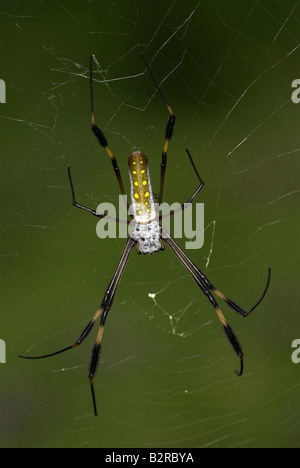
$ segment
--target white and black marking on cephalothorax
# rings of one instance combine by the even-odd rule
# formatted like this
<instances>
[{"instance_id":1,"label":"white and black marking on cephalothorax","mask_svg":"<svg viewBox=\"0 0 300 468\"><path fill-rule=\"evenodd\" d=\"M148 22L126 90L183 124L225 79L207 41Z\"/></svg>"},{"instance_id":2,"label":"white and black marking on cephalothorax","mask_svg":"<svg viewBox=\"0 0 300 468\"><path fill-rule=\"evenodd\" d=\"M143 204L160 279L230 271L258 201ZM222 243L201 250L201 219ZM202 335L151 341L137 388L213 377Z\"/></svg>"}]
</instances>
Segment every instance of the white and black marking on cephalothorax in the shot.
<instances>
[{"instance_id":1,"label":"white and black marking on cephalothorax","mask_svg":"<svg viewBox=\"0 0 300 468\"><path fill-rule=\"evenodd\" d=\"M131 221L130 237L137 242L137 252L140 254L152 254L160 250L164 250L164 246L161 235L161 227L157 219L147 223L139 223L135 221Z\"/></svg>"},{"instance_id":2,"label":"white and black marking on cephalothorax","mask_svg":"<svg viewBox=\"0 0 300 468\"><path fill-rule=\"evenodd\" d=\"M192 261L185 252L173 238L159 223L159 219L156 214L147 158L143 153L136 151L129 157L128 162L131 190L131 211L130 232L113 275L100 304L94 315L80 334L75 343L56 352L40 356L19 356L28 359L38 359L56 355L80 345L90 333L96 321L100 321L98 333L92 351L89 367L89 378L95 415L97 415L96 399L94 389L94 377L97 370L101 352L101 346L105 323L109 312L112 306L116 291L134 246L137 246L137 253L151 254L164 249L164 242L167 244L189 273L215 310L222 324L226 337L240 360L240 370L235 372L241 377L243 370L243 351L238 339L221 311L213 293L221 299L235 311L244 317L248 316L262 301L267 291L270 280L270 268L266 286L262 295L255 305L248 312L215 288L205 275ZM161 161L160 186L158 198L158 205L162 204L168 146L173 133L175 122L175 116L152 72L150 66L142 54L143 59L156 87L170 114L167 123ZM91 113L91 127L100 145L104 148L110 159L118 182L121 194L125 195L121 173L115 157L109 147L107 140L102 131L95 123L94 109L92 70L93 56L90 55L90 91ZM70 167L68 167L69 180L71 189L73 206L86 211L99 218L104 218L105 215L76 202ZM186 150L191 164L199 182L198 187L186 203L181 205L182 211L191 204L204 185L188 150Z\"/></svg>"}]
</instances>

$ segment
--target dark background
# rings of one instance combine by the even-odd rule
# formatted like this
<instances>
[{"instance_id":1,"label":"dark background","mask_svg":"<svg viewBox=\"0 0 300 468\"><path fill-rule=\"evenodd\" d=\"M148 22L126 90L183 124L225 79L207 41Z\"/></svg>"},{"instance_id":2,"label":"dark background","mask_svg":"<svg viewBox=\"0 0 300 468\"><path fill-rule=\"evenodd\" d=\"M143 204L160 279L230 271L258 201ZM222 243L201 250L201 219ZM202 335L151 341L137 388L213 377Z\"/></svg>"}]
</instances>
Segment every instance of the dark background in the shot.
<instances>
[{"instance_id":1,"label":"dark background","mask_svg":"<svg viewBox=\"0 0 300 468\"><path fill-rule=\"evenodd\" d=\"M299 367L291 361L292 341L299 338L299 195L300 107L291 101L293 79L300 78L300 7L297 1L258 0L144 1L32 1L0 0L0 77L7 85L6 104L0 104L1 244L0 338L6 341L7 364L0 364L0 447L299 447ZM91 51L96 57L94 84L96 117L117 157L128 191L127 158L133 150L141 150L149 156L154 192L158 190L160 160L167 114L139 55L144 52L178 120L170 147L164 201L186 201L197 184L184 150L188 147L206 184L197 201L205 203L205 242L202 249L187 252L219 289L249 309L263 291L269 265L272 269L272 280L267 297L250 318L242 319L222 303L222 310L242 342L245 353L245 375L238 379L233 371L239 361L229 347L214 310L169 250L147 258L133 253L121 283L105 329L102 358L95 381L100 417L93 417L87 370L89 355L96 332L81 347L45 361L23 361L17 354L45 354L73 343L98 306L124 245L124 239L98 239L95 233L96 219L72 207L66 167L71 165L78 201L95 209L101 201L118 202L118 189L109 160L90 132L88 65Z\"/></svg>"}]
</instances>

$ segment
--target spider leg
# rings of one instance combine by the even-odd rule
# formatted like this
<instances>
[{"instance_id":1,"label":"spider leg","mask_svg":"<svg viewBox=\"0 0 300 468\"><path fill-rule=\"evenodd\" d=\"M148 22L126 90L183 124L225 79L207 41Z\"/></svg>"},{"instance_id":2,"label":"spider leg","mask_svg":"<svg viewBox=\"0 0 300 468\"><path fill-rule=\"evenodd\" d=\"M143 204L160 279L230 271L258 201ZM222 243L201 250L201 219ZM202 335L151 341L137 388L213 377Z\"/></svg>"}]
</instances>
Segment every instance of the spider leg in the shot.
<instances>
[{"instance_id":1,"label":"spider leg","mask_svg":"<svg viewBox=\"0 0 300 468\"><path fill-rule=\"evenodd\" d=\"M175 125L176 117L168 103L151 69L149 64L143 54L140 54L146 66L157 89L161 97L165 104L170 115L167 122L165 133L165 141L162 153L161 167L160 182L160 189L158 199L159 204L162 202L164 186L165 175L167 163L167 154L169 143L172 137Z\"/></svg>"},{"instance_id":2,"label":"spider leg","mask_svg":"<svg viewBox=\"0 0 300 468\"><path fill-rule=\"evenodd\" d=\"M213 306L223 326L224 332L230 344L240 360L240 371L235 371L238 376L242 375L244 366L243 363L243 351L240 343L231 326L227 322L217 302L210 292L216 293L220 297L234 310L244 316L246 316L257 307L264 297L268 288L270 279L270 269L267 286L262 296L255 306L248 312L243 309L234 302L228 299L221 293L217 290L214 287L206 277L190 259L180 246L175 241L170 234L163 229L163 239L169 246L176 256L191 275L199 287Z\"/></svg>"},{"instance_id":3,"label":"spider leg","mask_svg":"<svg viewBox=\"0 0 300 468\"><path fill-rule=\"evenodd\" d=\"M97 410L96 403L93 380L97 370L101 353L101 346L104 329L108 313L112 305L117 288L120 280L128 261L133 248L136 243L136 241L129 236L123 250L119 261L112 278L107 288L101 303L100 308L102 312L101 314L99 331L94 345L92 351L89 366L89 373L88 375L90 383L92 395L95 416L97 414Z\"/></svg>"},{"instance_id":4,"label":"spider leg","mask_svg":"<svg viewBox=\"0 0 300 468\"><path fill-rule=\"evenodd\" d=\"M196 276L208 289L214 293L231 307L235 311L244 317L246 317L261 303L265 296L269 287L271 276L271 268L268 269L268 276L266 285L264 290L261 296L254 306L248 311L247 311L235 302L227 297L213 286L206 276L195 264L188 256L185 252L165 230L163 228L163 237L164 234L172 239L174 246L180 254L181 256L190 267L193 271Z\"/></svg>"},{"instance_id":5,"label":"spider leg","mask_svg":"<svg viewBox=\"0 0 300 468\"><path fill-rule=\"evenodd\" d=\"M120 190L122 195L125 195L125 191L119 167L116 159L109 147L107 140L103 132L95 123L94 108L93 89L92 70L93 56L91 53L90 58L90 92L91 114L91 128L99 143L105 150L109 157L112 163L113 169L119 184Z\"/></svg>"},{"instance_id":6,"label":"spider leg","mask_svg":"<svg viewBox=\"0 0 300 468\"><path fill-rule=\"evenodd\" d=\"M101 214L96 212L96 210L89 208L76 202L75 197L75 192L72 179L70 166L68 166L68 173L69 181L71 189L72 195L72 200L73 206L84 210L89 212L93 215L100 218L103 218L107 215Z\"/></svg>"},{"instance_id":7,"label":"spider leg","mask_svg":"<svg viewBox=\"0 0 300 468\"><path fill-rule=\"evenodd\" d=\"M167 153L170 141L172 137L174 130L175 125L176 117L168 103L154 75L148 62L143 54L140 54L146 66L157 89L162 99L165 104L170 115L167 122L165 133L165 141L162 154L161 168L160 183L160 188L158 198L158 205L162 202L164 186L166 168L167 164ZM195 172L197 176L199 181L199 185L195 191L192 195L188 200L186 204L181 204L181 211L188 207L199 192L200 192L204 185L204 182L201 178L192 159L191 155L188 149L186 149L189 159ZM172 211L172 216L174 213Z\"/></svg>"},{"instance_id":8,"label":"spider leg","mask_svg":"<svg viewBox=\"0 0 300 468\"><path fill-rule=\"evenodd\" d=\"M87 337L91 331L93 327L95 322L101 314L103 309L99 308L96 312L93 317L80 334L79 338L75 341L75 343L69 346L55 352L49 354L34 356L19 355L20 358L34 360L46 358L54 356L62 353L68 350L76 347L82 344L82 343Z\"/></svg>"},{"instance_id":9,"label":"spider leg","mask_svg":"<svg viewBox=\"0 0 300 468\"><path fill-rule=\"evenodd\" d=\"M100 317L100 326L94 347L93 348L89 365L89 377L91 388L95 415L97 415L96 401L95 396L93 382L94 376L97 370L101 351L101 343L104 327L107 317L107 315L112 305L119 282L129 259L130 254L136 242L136 241L129 236L124 247L120 258L111 280L106 290L100 306L91 320L82 331L79 337L74 344L71 345L53 353L37 356L31 356L19 355L20 358L33 360L51 357L57 355L82 344L82 343L91 331L97 319Z\"/></svg>"},{"instance_id":10,"label":"spider leg","mask_svg":"<svg viewBox=\"0 0 300 468\"><path fill-rule=\"evenodd\" d=\"M74 207L81 209L88 212L97 217L102 219L105 218L109 219L116 222L117 223L124 223L124 222L128 225L129 221L122 221L118 218L113 217L113 218L107 215L100 213L99 213L95 210L80 204L76 201L75 196L75 192L72 179L70 166L68 166L68 174L72 195L72 203Z\"/></svg>"},{"instance_id":11,"label":"spider leg","mask_svg":"<svg viewBox=\"0 0 300 468\"><path fill-rule=\"evenodd\" d=\"M165 216L161 215L159 216L159 220L161 220L167 217L168 216L174 216L175 213L185 210L192 203L194 199L202 189L203 188L205 184L201 177L200 176L192 158L192 157L188 149L186 147L186 151L194 171L198 179L199 183L198 187L196 189L190 197L186 203L180 204L182 205Z\"/></svg>"},{"instance_id":12,"label":"spider leg","mask_svg":"<svg viewBox=\"0 0 300 468\"><path fill-rule=\"evenodd\" d=\"M167 106L168 110L170 113L165 132L165 140L164 147L162 153L161 167L160 182L160 187L158 201L159 205L162 202L164 186L165 179L165 175L167 163L167 154L169 143L173 134L176 118L175 114L174 114L169 106Z\"/></svg>"},{"instance_id":13,"label":"spider leg","mask_svg":"<svg viewBox=\"0 0 300 468\"><path fill-rule=\"evenodd\" d=\"M196 175L199 181L199 184L195 191L192 195L188 200L186 204L182 205L182 209L184 209L188 207L193 201L194 199L204 186L205 184L203 180L201 178L195 165L191 155L188 149L186 147L186 151L188 155L190 161Z\"/></svg>"},{"instance_id":14,"label":"spider leg","mask_svg":"<svg viewBox=\"0 0 300 468\"><path fill-rule=\"evenodd\" d=\"M260 303L261 303L265 296L269 287L271 276L271 270L269 267L268 272L268 277L266 285L264 291L261 296L260 298L252 308L248 311L246 311L236 303L232 300L228 298L222 293L212 286L210 289L219 297L225 301L231 308L245 317L249 315L252 311L256 309Z\"/></svg>"}]
</instances>

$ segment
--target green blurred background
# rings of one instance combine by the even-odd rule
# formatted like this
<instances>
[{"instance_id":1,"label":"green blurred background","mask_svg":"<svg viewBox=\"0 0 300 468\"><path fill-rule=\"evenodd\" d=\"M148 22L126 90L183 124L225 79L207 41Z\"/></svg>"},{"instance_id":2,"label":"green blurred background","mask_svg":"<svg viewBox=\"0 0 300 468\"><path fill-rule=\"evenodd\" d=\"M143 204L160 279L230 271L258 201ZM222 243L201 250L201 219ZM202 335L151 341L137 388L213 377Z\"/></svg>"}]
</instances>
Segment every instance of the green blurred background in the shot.
<instances>
[{"instance_id":1,"label":"green blurred background","mask_svg":"<svg viewBox=\"0 0 300 468\"><path fill-rule=\"evenodd\" d=\"M7 104L0 104L1 218L1 269L0 338L6 341L7 363L0 365L0 447L299 447L299 366L291 362L292 340L300 338L299 303L299 196L300 106L291 102L291 82L300 77L300 6L297 0L261 0L143 1L0 0L0 77L7 85ZM105 132L120 165L128 191L127 158L133 150L142 149L149 157L154 191L158 190L160 160L167 114L138 53L144 52L178 119L169 154L164 201L186 201L197 184L184 150L188 146L206 185L197 200L205 203L205 242L202 249L188 252L219 289L248 309L256 302L265 285L268 267L272 266L272 281L267 297L251 317L243 319L222 304L222 310L242 342L245 354L245 374L239 380L232 371L239 363L227 342L214 310L170 251L148 257L132 255L119 288L105 328L102 357L95 383L100 416L93 417L87 370L90 351L96 331L81 347L46 361L23 361L17 354L44 354L72 344L97 308L120 255L124 239L97 239L95 218L72 207L66 167L71 164L78 202L95 208L102 201L118 202L118 188L107 156L90 132L88 65L90 52L94 53L100 67L94 66L96 120Z\"/></svg>"}]
</instances>

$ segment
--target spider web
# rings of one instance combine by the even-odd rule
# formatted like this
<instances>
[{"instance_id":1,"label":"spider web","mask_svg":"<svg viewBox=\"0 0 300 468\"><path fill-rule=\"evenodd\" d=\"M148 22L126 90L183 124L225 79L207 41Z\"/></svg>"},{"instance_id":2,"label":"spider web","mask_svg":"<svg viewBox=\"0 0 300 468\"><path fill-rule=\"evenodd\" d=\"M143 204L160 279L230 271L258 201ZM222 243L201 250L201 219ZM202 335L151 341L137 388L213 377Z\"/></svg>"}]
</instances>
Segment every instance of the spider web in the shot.
<instances>
[{"instance_id":1,"label":"spider web","mask_svg":"<svg viewBox=\"0 0 300 468\"><path fill-rule=\"evenodd\" d=\"M244 0L161 1L156 9L149 0L121 2L96 0L80 1L0 1L1 42L1 77L6 83L6 103L0 107L1 157L1 338L6 342L7 364L1 364L0 412L1 416L0 447L299 447L299 368L291 361L292 341L299 338L299 230L299 106L292 102L292 82L299 77L300 35L300 10L298 1ZM95 57L94 70L95 116L118 160L128 192L126 166L128 155L136 149L148 154L154 192L158 190L160 161L167 113L138 54L144 52L177 118L175 133L169 149L164 201L186 201L198 184L184 151L187 146L206 185L197 201L205 203L205 243L201 250L187 252L220 290L249 310L264 289L269 265L272 269L272 282L267 297L252 316L243 320L220 302L220 307L242 342L245 353L245 375L238 379L232 370L239 364L227 343L214 310L170 251L147 257L132 254L108 318L104 334L102 358L94 384L101 417L93 418L86 369L93 337L77 349L45 361L20 361L17 354L43 354L72 344L96 310L118 260L124 239L97 239L95 218L72 208L66 170L70 164L78 201L95 209L101 201L118 202L118 188L108 159L90 132L88 62L91 51Z\"/></svg>"}]
</instances>

